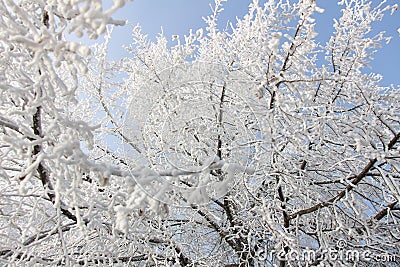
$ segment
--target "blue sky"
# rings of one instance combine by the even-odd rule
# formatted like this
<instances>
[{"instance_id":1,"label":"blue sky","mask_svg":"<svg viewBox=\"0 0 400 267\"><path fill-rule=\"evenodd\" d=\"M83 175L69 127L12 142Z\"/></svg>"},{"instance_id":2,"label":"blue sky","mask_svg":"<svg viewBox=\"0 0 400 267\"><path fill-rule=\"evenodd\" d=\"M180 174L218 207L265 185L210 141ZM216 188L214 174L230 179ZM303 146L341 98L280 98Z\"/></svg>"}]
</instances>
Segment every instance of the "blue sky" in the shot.
<instances>
[{"instance_id":1,"label":"blue sky","mask_svg":"<svg viewBox=\"0 0 400 267\"><path fill-rule=\"evenodd\" d=\"M130 56L123 50L122 45L130 45L132 27L137 24L142 25L142 32L149 35L154 41L156 36L160 33L162 29L166 37L169 38L174 34L183 35L188 33L190 29L197 29L206 25L201 17L211 14L210 5L210 0L136 0L129 3L118 12L114 17L118 19L128 20L128 24L123 27L118 27L114 29L111 45L109 50L111 58L115 59L125 56ZM386 16L383 22L378 22L373 25L377 31L386 31L388 35L394 36L391 42L387 45L375 55L375 59L371 64L374 72L381 73L384 77L383 84L400 84L400 37L396 30L400 27L400 11L396 11L392 16ZM325 9L323 14L314 16L317 24L316 29L319 34L318 38L323 42L327 41L333 30L333 18L340 16L340 7L335 0L317 0L317 5ZM237 17L241 18L246 14L248 6L251 0L228 0L224 5L224 10L220 18L220 28L224 28L228 21L235 22ZM399 0L389 0L388 3L395 3ZM378 0L373 0L372 3L378 3ZM110 2L110 0L104 0L104 2Z\"/></svg>"}]
</instances>

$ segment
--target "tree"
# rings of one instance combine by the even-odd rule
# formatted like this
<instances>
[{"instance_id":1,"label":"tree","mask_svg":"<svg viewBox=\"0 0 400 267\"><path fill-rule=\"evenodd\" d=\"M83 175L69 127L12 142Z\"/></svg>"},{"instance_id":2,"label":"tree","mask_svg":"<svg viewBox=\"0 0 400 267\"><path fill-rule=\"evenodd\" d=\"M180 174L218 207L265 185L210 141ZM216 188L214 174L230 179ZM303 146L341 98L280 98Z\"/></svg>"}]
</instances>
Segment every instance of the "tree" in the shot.
<instances>
[{"instance_id":1,"label":"tree","mask_svg":"<svg viewBox=\"0 0 400 267\"><path fill-rule=\"evenodd\" d=\"M85 29L95 37L103 33L107 23L116 24L108 17L121 3L117 2L111 12L100 12L95 3L65 8L61 4L53 5L2 3L4 36L1 41L4 58L2 66L1 138L1 260L8 264L68 265L201 266L354 266L368 266L379 261L399 262L399 148L400 128L398 87L381 85L382 77L366 69L376 49L389 38L372 31L371 24L396 9L396 5L353 0L341 1L342 15L334 24L335 32L326 44L317 43L314 17L316 12L323 12L314 1L287 2L270 0L262 4L255 0L249 7L248 14L229 30L221 31L216 28L222 2L217 0L212 15L206 18L207 28L192 32L182 40L177 36L172 47L161 34L156 42L150 42L137 26L133 31L133 43L128 49L132 56L117 62L107 62L107 42L111 35L109 30L105 43L94 47L92 58L86 48L64 40L61 35L64 25L79 33ZM8 23L22 24L17 35Z\"/></svg>"}]
</instances>

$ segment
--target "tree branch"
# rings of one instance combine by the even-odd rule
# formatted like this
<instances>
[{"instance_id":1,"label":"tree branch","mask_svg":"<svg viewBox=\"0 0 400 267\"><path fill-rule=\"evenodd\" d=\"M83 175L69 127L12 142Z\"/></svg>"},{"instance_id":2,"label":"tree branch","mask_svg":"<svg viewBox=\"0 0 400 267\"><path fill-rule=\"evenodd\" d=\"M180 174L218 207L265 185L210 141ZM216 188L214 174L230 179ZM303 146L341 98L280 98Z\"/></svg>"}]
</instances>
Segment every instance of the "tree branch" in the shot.
<instances>
[{"instance_id":1,"label":"tree branch","mask_svg":"<svg viewBox=\"0 0 400 267\"><path fill-rule=\"evenodd\" d=\"M346 188L334 197L324 202L322 202L313 206L309 208L298 211L288 216L290 220L296 217L311 213L324 207L329 206L333 204L341 199L349 192L366 176L377 161L377 158L373 158L375 159L371 159L361 172L356 176ZM400 137L400 132L392 138L388 145L389 150L393 148L394 146L398 141Z\"/></svg>"}]
</instances>

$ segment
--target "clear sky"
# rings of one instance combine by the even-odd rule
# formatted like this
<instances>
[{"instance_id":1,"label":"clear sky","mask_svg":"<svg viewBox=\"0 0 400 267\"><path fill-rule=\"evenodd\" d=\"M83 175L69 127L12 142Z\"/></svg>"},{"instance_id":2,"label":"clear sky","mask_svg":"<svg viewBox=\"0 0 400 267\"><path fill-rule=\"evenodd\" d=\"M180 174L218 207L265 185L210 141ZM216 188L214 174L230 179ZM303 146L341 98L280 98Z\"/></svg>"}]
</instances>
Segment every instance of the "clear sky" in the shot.
<instances>
[{"instance_id":1,"label":"clear sky","mask_svg":"<svg viewBox=\"0 0 400 267\"><path fill-rule=\"evenodd\" d=\"M155 40L155 38L162 30L168 39L174 34L183 35L188 33L190 29L195 30L206 25L201 18L211 14L210 5L211 0L134 0L121 9L114 17L118 19L128 20L128 24L123 27L118 27L114 29L111 45L109 50L111 58L115 59L125 56L130 56L123 50L122 45L130 45L132 27L139 23L142 27L142 32L149 35L151 39ZM383 75L385 85L392 84L400 84L400 37L396 30L400 27L400 11L396 11L392 16L389 15L384 18L383 22L378 22L373 25L377 31L385 31L390 35L394 36L391 42L387 45L375 55L375 59L371 64L374 71ZM340 7L335 0L317 0L317 5L325 9L324 13L320 15L315 15L317 25L316 30L319 34L318 38L322 43L326 42L333 31L333 18L340 16ZM227 21L235 22L237 17L241 18L246 14L248 6L251 0L229 0L223 4L225 9L221 15L219 24L220 28L225 28ZM398 0L388 0L388 3L398 3ZM378 0L371 0L375 4L379 2ZM111 0L103 0L103 2L111 2Z\"/></svg>"}]
</instances>

